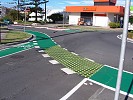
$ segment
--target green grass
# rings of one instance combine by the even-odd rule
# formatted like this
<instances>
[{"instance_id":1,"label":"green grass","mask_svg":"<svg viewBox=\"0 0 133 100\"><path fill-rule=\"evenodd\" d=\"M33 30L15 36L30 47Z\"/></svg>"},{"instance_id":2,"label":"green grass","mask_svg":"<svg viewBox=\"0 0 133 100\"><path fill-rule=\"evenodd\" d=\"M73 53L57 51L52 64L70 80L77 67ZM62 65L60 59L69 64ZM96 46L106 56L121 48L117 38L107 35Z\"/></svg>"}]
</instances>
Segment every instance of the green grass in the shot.
<instances>
[{"instance_id":1,"label":"green grass","mask_svg":"<svg viewBox=\"0 0 133 100\"><path fill-rule=\"evenodd\" d=\"M58 46L54 46L50 48L45 50L45 52L60 63L62 64L66 67L76 72L82 76L86 77L90 77L100 69L102 69L100 68L104 65L94 62L91 61L76 55Z\"/></svg>"},{"instance_id":2,"label":"green grass","mask_svg":"<svg viewBox=\"0 0 133 100\"><path fill-rule=\"evenodd\" d=\"M31 37L31 35L25 32L15 31L10 31L8 32L7 33L5 39L2 39L2 43L8 43L18 41L24 40L30 37Z\"/></svg>"}]
</instances>

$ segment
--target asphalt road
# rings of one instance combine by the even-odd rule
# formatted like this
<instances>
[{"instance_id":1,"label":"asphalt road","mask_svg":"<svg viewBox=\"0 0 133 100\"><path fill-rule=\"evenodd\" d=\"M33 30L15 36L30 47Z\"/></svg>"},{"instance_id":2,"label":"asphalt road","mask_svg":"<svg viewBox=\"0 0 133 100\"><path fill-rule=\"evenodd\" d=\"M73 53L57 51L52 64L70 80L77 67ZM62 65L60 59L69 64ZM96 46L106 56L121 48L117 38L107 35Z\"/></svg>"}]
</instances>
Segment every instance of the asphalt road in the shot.
<instances>
[{"instance_id":1,"label":"asphalt road","mask_svg":"<svg viewBox=\"0 0 133 100\"><path fill-rule=\"evenodd\" d=\"M57 65L53 65L49 63L50 58L44 58L40 52L39 54L37 49L32 49L27 51L10 56L0 59L0 87L1 85L0 94L0 100L58 100L61 98L80 82L84 79L84 78L76 74L71 75L67 75L59 69L64 67L65 66L59 64ZM82 56L93 59L97 62L110 65L116 67L118 66L119 59L120 41L116 36L122 33L117 32L115 33L109 32L87 32L75 33L59 32L50 30L42 29L28 28L26 29L31 29L37 31L43 32L49 35L59 44L63 47L67 48L70 51L77 53ZM90 85L90 81L86 81L87 85L83 84L73 95L68 98L68 100L113 100L114 96L114 92L110 90L104 88L96 84ZM133 71L131 67L132 66L127 67L128 65L132 65L132 54L131 49L132 51L132 44L128 42L128 47L126 55L126 67L125 69L131 72ZM120 95L120 100L127 100L125 96L124 95ZM130 60L129 62L127 57L131 57ZM133 100L130 98L128 98L128 100Z\"/></svg>"},{"instance_id":2,"label":"asphalt road","mask_svg":"<svg viewBox=\"0 0 133 100\"><path fill-rule=\"evenodd\" d=\"M70 51L74 52L80 55L81 56L89 58L99 63L105 64L118 68L119 64L119 60L121 45L121 40L117 38L117 36L123 33L121 32L109 32L105 31L95 32L80 32L70 33L59 31L55 31L43 29L39 29L29 28L36 31L40 31L45 33L52 37L55 41L63 47L69 50ZM129 43L128 41L126 48L125 60L124 65L124 70L131 72L133 72L133 52L133 43Z\"/></svg>"}]
</instances>

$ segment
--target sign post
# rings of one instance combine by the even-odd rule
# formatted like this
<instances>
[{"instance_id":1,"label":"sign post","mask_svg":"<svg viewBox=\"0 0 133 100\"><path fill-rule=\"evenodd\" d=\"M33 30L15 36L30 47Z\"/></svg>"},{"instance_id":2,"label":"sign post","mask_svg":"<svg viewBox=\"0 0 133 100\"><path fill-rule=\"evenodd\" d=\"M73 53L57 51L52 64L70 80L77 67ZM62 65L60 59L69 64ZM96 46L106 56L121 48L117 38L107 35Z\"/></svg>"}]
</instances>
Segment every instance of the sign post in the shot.
<instances>
[{"instance_id":1,"label":"sign post","mask_svg":"<svg viewBox=\"0 0 133 100\"><path fill-rule=\"evenodd\" d=\"M122 77L123 67L124 60L125 56L124 58L125 54L126 42L127 38L128 28L129 14L129 12L130 4L131 0L125 0L126 4L125 3L125 7L124 22L123 33L122 37L121 50L119 64L119 68L118 72L117 81L115 95L114 100L118 100L119 98L119 96L120 90Z\"/></svg>"}]
</instances>

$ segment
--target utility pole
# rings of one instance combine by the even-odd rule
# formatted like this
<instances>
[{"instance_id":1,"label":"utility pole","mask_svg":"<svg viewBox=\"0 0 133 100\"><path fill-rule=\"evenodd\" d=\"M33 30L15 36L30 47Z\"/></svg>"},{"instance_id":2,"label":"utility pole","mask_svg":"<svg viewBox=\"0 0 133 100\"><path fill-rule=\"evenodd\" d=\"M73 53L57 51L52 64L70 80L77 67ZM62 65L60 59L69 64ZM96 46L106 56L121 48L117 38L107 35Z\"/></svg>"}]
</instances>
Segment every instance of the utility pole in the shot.
<instances>
[{"instance_id":1,"label":"utility pole","mask_svg":"<svg viewBox=\"0 0 133 100\"><path fill-rule=\"evenodd\" d=\"M125 6L124 21L123 33L122 37L121 50L119 64L119 69L117 79L116 89L115 94L114 100L118 100L119 98L120 89L121 85L122 75L123 70L123 66L125 55L126 42L127 38L128 29L129 15L129 11L131 0L125 0Z\"/></svg>"}]
</instances>

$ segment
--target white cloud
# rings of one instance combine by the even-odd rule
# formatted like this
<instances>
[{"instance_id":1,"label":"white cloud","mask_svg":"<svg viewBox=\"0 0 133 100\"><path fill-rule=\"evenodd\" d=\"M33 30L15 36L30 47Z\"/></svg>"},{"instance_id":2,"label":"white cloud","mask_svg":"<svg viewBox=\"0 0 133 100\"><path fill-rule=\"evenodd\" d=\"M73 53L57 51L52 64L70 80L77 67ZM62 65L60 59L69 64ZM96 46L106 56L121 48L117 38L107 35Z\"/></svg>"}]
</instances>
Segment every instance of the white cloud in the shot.
<instances>
[{"instance_id":1,"label":"white cloud","mask_svg":"<svg viewBox=\"0 0 133 100\"><path fill-rule=\"evenodd\" d=\"M63 1L69 4L73 4L73 5L77 4L81 4L81 2L77 2L71 1Z\"/></svg>"},{"instance_id":2,"label":"white cloud","mask_svg":"<svg viewBox=\"0 0 133 100\"><path fill-rule=\"evenodd\" d=\"M119 6L125 6L125 0L117 0L116 5Z\"/></svg>"},{"instance_id":3,"label":"white cloud","mask_svg":"<svg viewBox=\"0 0 133 100\"><path fill-rule=\"evenodd\" d=\"M94 4L93 0L84 0L82 1L81 2L81 3L87 5L85 4L90 5L94 5Z\"/></svg>"}]
</instances>

